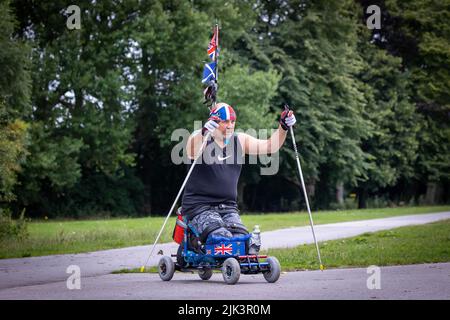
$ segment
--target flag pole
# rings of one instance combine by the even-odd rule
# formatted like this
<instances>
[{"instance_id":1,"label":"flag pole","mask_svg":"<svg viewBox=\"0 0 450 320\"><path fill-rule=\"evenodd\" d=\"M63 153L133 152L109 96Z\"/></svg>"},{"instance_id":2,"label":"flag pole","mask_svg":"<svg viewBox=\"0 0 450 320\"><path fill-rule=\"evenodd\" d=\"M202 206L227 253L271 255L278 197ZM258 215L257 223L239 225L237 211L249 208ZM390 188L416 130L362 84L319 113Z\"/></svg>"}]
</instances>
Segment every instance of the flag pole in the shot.
<instances>
[{"instance_id":1,"label":"flag pole","mask_svg":"<svg viewBox=\"0 0 450 320\"><path fill-rule=\"evenodd\" d=\"M216 19L216 21L215 29L214 31L216 39L216 48L215 61L216 65L215 72L215 80L217 84L218 82L218 64L219 46L219 27L217 21Z\"/></svg>"}]
</instances>

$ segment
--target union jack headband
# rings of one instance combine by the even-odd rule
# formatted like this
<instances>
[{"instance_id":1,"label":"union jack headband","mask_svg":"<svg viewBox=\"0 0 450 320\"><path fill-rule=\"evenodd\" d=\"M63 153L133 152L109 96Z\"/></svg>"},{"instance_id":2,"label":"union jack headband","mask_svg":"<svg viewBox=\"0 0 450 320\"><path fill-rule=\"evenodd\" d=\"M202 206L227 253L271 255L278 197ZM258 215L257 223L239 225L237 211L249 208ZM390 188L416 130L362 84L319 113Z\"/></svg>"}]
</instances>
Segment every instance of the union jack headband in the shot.
<instances>
[{"instance_id":1,"label":"union jack headband","mask_svg":"<svg viewBox=\"0 0 450 320\"><path fill-rule=\"evenodd\" d=\"M210 111L210 118L211 116L215 116L217 117L222 121L232 120L236 120L236 114L233 108L229 105L225 103L218 103L214 109Z\"/></svg>"}]
</instances>

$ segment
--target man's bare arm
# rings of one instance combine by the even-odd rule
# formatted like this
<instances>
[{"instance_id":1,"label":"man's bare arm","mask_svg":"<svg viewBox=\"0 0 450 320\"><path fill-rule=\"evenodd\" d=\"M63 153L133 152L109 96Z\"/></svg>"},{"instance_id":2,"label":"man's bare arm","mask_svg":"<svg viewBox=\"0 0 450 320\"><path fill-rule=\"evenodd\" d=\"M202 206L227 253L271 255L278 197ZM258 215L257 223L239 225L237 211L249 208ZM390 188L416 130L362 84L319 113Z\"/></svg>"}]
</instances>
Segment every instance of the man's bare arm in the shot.
<instances>
[{"instance_id":1,"label":"man's bare arm","mask_svg":"<svg viewBox=\"0 0 450 320\"><path fill-rule=\"evenodd\" d=\"M208 132L211 134L219 127L218 118L214 116L215 117L210 117L203 127L202 129L194 131L189 138L186 146L186 150L188 158L192 159L196 159L199 154L200 154L201 150L200 150L205 138L210 135L204 133Z\"/></svg>"},{"instance_id":2,"label":"man's bare arm","mask_svg":"<svg viewBox=\"0 0 450 320\"><path fill-rule=\"evenodd\" d=\"M201 130L197 130L192 133L189 137L187 142L186 149L187 155L189 159L195 159L198 155L200 152L200 148L202 144L204 138L201 132Z\"/></svg>"},{"instance_id":3,"label":"man's bare arm","mask_svg":"<svg viewBox=\"0 0 450 320\"><path fill-rule=\"evenodd\" d=\"M247 134L243 133L239 133L239 138L240 142L243 147L245 153L251 155L269 154L276 153L281 147L284 143L286 139L287 135L287 131L283 130L281 124L276 131L272 134L270 138L266 140L258 139Z\"/></svg>"}]
</instances>

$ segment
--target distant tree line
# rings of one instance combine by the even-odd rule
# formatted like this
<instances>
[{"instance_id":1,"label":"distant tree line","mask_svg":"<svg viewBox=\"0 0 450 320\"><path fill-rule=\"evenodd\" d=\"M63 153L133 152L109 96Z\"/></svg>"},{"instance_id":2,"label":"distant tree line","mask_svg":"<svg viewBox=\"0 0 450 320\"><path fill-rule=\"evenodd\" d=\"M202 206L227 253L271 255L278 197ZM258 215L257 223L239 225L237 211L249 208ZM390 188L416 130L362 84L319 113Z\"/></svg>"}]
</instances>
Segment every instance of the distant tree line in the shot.
<instances>
[{"instance_id":1,"label":"distant tree line","mask_svg":"<svg viewBox=\"0 0 450 320\"><path fill-rule=\"evenodd\" d=\"M209 111L203 104L201 74L207 47L216 18L220 25L219 99L235 107L238 117L237 128L275 128L282 105L287 102L294 108L298 120L295 131L308 189L314 208L366 207L400 203L429 204L448 202L450 197L450 1L402 0L369 1L333 0L253 1L175 0L79 1L81 28L70 30L66 25L69 14L65 11L73 1L0 0L0 205L19 213L25 208L29 217L137 216L166 214L187 172L187 166L172 164L170 157L175 142L169 138L175 128L194 129L194 121L206 120ZM245 165L239 184L239 201L243 211L282 211L304 209L291 142L287 141L280 153L280 171L274 176L260 176L258 165ZM375 4L381 9L381 29L368 29L366 7Z\"/></svg>"}]
</instances>

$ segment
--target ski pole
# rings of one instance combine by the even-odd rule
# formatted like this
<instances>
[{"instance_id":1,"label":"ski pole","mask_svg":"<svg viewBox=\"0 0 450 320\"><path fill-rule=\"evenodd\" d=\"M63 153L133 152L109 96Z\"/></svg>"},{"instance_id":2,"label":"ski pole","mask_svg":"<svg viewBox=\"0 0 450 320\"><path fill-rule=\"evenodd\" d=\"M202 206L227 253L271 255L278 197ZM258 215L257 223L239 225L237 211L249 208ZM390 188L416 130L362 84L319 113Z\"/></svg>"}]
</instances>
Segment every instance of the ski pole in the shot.
<instances>
[{"instance_id":1,"label":"ski pole","mask_svg":"<svg viewBox=\"0 0 450 320\"><path fill-rule=\"evenodd\" d=\"M293 128L291 125L290 130L291 136L294 148L296 159L298 169L302 186L306 204L310 222L312 232L317 252L320 265L320 270L324 271L324 269L321 258L319 247L316 238L314 230L314 226L311 212L308 199L301 167L297 149L296 142L293 130Z\"/></svg>"},{"instance_id":2,"label":"ski pole","mask_svg":"<svg viewBox=\"0 0 450 320\"><path fill-rule=\"evenodd\" d=\"M198 160L201 156L204 148L211 134L212 133L208 132L204 139L204 140L200 149L200 153L194 161L190 168L186 177L171 207L164 222L154 243L150 253L145 263L140 269L141 272L144 272L146 266L149 260L153 253L157 243L172 212L185 186Z\"/></svg>"}]
</instances>

